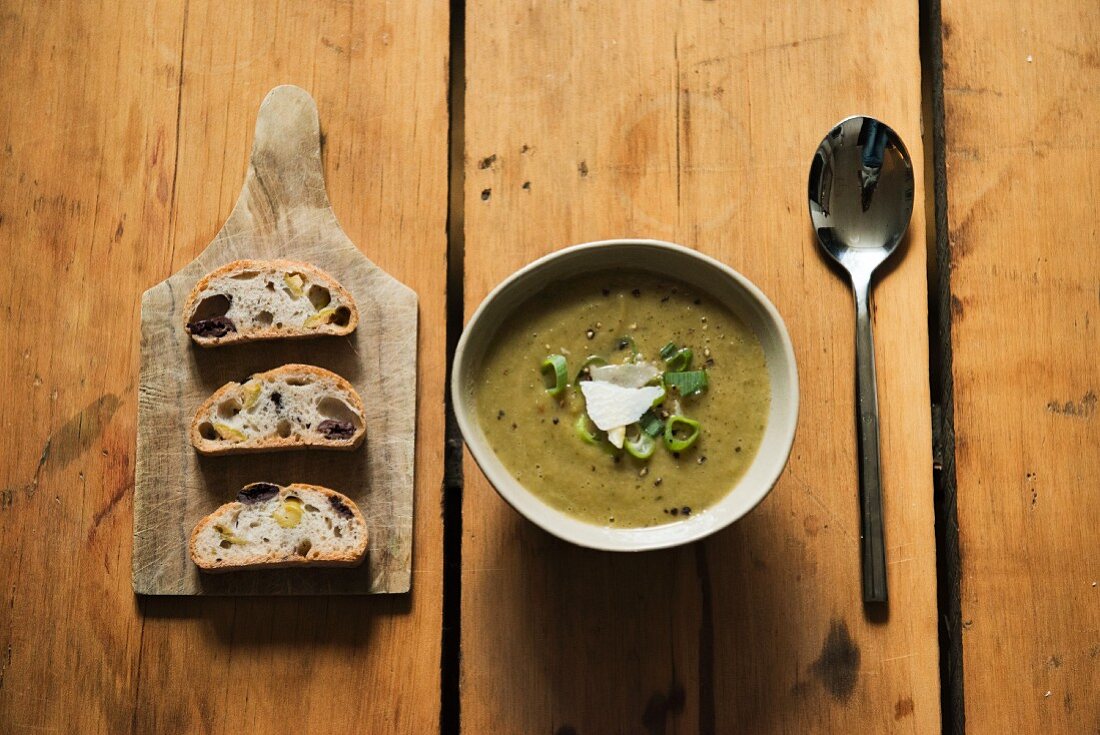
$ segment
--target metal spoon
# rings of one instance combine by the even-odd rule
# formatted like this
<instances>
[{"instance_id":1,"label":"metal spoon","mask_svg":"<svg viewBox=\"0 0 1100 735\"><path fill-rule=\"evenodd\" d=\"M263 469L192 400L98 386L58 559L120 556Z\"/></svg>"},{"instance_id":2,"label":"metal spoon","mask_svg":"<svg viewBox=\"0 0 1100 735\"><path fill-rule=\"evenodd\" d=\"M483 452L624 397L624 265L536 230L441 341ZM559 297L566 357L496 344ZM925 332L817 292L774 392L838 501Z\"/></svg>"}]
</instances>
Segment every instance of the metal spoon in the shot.
<instances>
[{"instance_id":1,"label":"metal spoon","mask_svg":"<svg viewBox=\"0 0 1100 735\"><path fill-rule=\"evenodd\" d=\"M913 208L914 177L910 158L901 140L893 130L873 117L855 116L841 121L823 138L814 157L809 176L809 211L820 246L850 275L856 306L856 342L859 432L862 579L863 599L867 602L887 601L887 588L879 450L879 425L874 351L869 305L872 274L895 251L907 228Z\"/></svg>"}]
</instances>

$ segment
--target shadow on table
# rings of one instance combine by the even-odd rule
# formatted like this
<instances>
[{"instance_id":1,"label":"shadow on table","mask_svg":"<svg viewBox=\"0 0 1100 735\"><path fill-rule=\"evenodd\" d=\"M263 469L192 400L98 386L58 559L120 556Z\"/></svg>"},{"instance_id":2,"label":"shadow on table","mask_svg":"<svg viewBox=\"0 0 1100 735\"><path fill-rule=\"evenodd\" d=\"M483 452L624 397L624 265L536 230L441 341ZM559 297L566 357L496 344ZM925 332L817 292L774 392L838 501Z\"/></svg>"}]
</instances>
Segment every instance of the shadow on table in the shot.
<instances>
[{"instance_id":1,"label":"shadow on table","mask_svg":"<svg viewBox=\"0 0 1100 735\"><path fill-rule=\"evenodd\" d=\"M409 614L412 608L412 593L395 595L266 597L199 597L139 596L135 598L138 611L143 618L163 620L204 620L221 643L236 647L333 646L354 649L368 642L377 620L384 624L386 618Z\"/></svg>"},{"instance_id":2,"label":"shadow on table","mask_svg":"<svg viewBox=\"0 0 1100 735\"><path fill-rule=\"evenodd\" d=\"M639 726L646 732L664 732L666 727L705 732L736 722L741 732L769 731L774 713L795 707L802 698L845 700L855 688L860 652L848 633L848 624L814 597L814 583L801 584L804 575L820 584L816 569L819 559L808 546L802 520L767 501L745 519L705 541L684 548L637 554L616 554L585 550L560 541L511 513L502 535L516 544L500 544L492 573L514 578L501 581L511 594L499 596L500 612L495 635L518 637L506 643L506 659L489 659L515 669L512 675L492 677L503 689L493 695L503 702L523 702L536 692L540 702L547 702L555 721L585 732L611 732Z\"/></svg>"}]
</instances>

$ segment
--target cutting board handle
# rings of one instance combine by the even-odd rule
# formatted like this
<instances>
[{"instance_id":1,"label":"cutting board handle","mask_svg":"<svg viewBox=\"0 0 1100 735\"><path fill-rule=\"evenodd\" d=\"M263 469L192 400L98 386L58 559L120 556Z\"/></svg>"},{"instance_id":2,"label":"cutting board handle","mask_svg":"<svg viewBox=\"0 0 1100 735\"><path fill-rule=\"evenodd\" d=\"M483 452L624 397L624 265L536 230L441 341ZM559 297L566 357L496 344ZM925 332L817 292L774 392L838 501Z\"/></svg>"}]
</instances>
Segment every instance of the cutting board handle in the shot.
<instances>
[{"instance_id":1,"label":"cutting board handle","mask_svg":"<svg viewBox=\"0 0 1100 735\"><path fill-rule=\"evenodd\" d=\"M287 203L326 210L331 207L325 188L321 158L319 117L315 102L308 92L298 86L282 85L271 90L262 102L257 117L254 140L246 182L233 213L243 209L251 213L253 220L265 220L276 225Z\"/></svg>"}]
</instances>

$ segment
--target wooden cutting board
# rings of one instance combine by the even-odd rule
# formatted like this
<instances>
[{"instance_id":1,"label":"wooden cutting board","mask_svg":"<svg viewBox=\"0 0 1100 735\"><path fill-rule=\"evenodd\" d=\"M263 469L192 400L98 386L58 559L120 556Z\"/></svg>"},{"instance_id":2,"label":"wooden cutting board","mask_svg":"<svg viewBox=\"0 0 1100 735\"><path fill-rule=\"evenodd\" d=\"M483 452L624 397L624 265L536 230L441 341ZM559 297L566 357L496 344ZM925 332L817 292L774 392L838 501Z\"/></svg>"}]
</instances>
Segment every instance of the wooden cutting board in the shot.
<instances>
[{"instance_id":1,"label":"wooden cutting board","mask_svg":"<svg viewBox=\"0 0 1100 735\"><path fill-rule=\"evenodd\" d=\"M249 169L236 205L217 237L193 262L142 295L141 361L134 508L133 586L135 593L160 595L353 594L406 592L410 589L416 399L417 295L365 258L339 226L325 190L320 153L320 132L316 106L307 92L294 86L280 86L268 93L259 110ZM299 482L319 484L345 493L357 502L370 529L369 557L360 568L250 571L216 575L200 574L188 557L188 534L200 518L234 497L243 484L261 480L284 484ZM217 457L198 456L189 443L188 426L199 405L221 385L292 361L329 368L353 383L366 405L367 442L355 452L300 451ZM353 294L361 313L357 330L347 337L265 342L206 349L193 345L184 329L183 302L198 280L213 269L239 258L282 258L312 263L334 276Z\"/></svg>"}]
</instances>

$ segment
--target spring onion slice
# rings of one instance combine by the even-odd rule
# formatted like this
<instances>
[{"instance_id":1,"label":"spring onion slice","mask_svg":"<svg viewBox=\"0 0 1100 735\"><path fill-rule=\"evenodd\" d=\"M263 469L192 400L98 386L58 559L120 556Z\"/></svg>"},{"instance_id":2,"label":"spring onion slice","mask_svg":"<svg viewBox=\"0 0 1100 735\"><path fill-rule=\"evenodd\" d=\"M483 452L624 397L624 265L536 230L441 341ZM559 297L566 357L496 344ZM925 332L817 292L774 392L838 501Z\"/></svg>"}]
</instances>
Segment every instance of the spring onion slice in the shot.
<instances>
[{"instance_id":1,"label":"spring onion slice","mask_svg":"<svg viewBox=\"0 0 1100 735\"><path fill-rule=\"evenodd\" d=\"M664 432L664 422L651 410L645 412L639 420L639 424L643 432L652 437L658 437Z\"/></svg>"},{"instance_id":2,"label":"spring onion slice","mask_svg":"<svg viewBox=\"0 0 1100 735\"><path fill-rule=\"evenodd\" d=\"M636 458L644 460L649 459L654 453L656 446L655 438L636 425L629 428L636 429L637 435L633 437L629 429L624 443L624 447L627 452Z\"/></svg>"},{"instance_id":3,"label":"spring onion slice","mask_svg":"<svg viewBox=\"0 0 1100 735\"><path fill-rule=\"evenodd\" d=\"M663 377L664 386L668 389L676 389L680 396L686 397L700 393L708 387L708 379L705 369L696 371L676 372L666 372Z\"/></svg>"},{"instance_id":4,"label":"spring onion slice","mask_svg":"<svg viewBox=\"0 0 1100 735\"><path fill-rule=\"evenodd\" d=\"M684 451L693 445L700 435L701 427L699 422L680 415L674 415L669 418L665 426L664 435L665 445L670 451L677 452ZM678 436L677 431L685 426L690 432L686 437Z\"/></svg>"},{"instance_id":5,"label":"spring onion slice","mask_svg":"<svg viewBox=\"0 0 1100 735\"><path fill-rule=\"evenodd\" d=\"M673 357L677 353L678 349L677 345L673 342L669 342L660 349L659 354L660 358L666 361Z\"/></svg>"},{"instance_id":6,"label":"spring onion slice","mask_svg":"<svg viewBox=\"0 0 1100 735\"><path fill-rule=\"evenodd\" d=\"M582 413L578 418L574 425L576 433L581 440L588 444L597 445L600 443L597 435L590 427L590 423L586 414Z\"/></svg>"},{"instance_id":7,"label":"spring onion slice","mask_svg":"<svg viewBox=\"0 0 1100 735\"><path fill-rule=\"evenodd\" d=\"M691 365L693 353L690 348L684 348L677 351L671 356L665 360L670 372L681 372L686 371Z\"/></svg>"},{"instance_id":8,"label":"spring onion slice","mask_svg":"<svg viewBox=\"0 0 1100 735\"><path fill-rule=\"evenodd\" d=\"M541 364L540 369L544 377L552 377L554 381L553 386L546 388L546 392L552 396L558 396L565 388L568 382L567 365L565 357L559 354L553 354L548 356Z\"/></svg>"},{"instance_id":9,"label":"spring onion slice","mask_svg":"<svg viewBox=\"0 0 1100 735\"><path fill-rule=\"evenodd\" d=\"M576 375L574 382L579 383L584 375L589 374L589 368L595 366L600 366L608 364L604 358L596 355L590 355L582 364Z\"/></svg>"}]
</instances>

